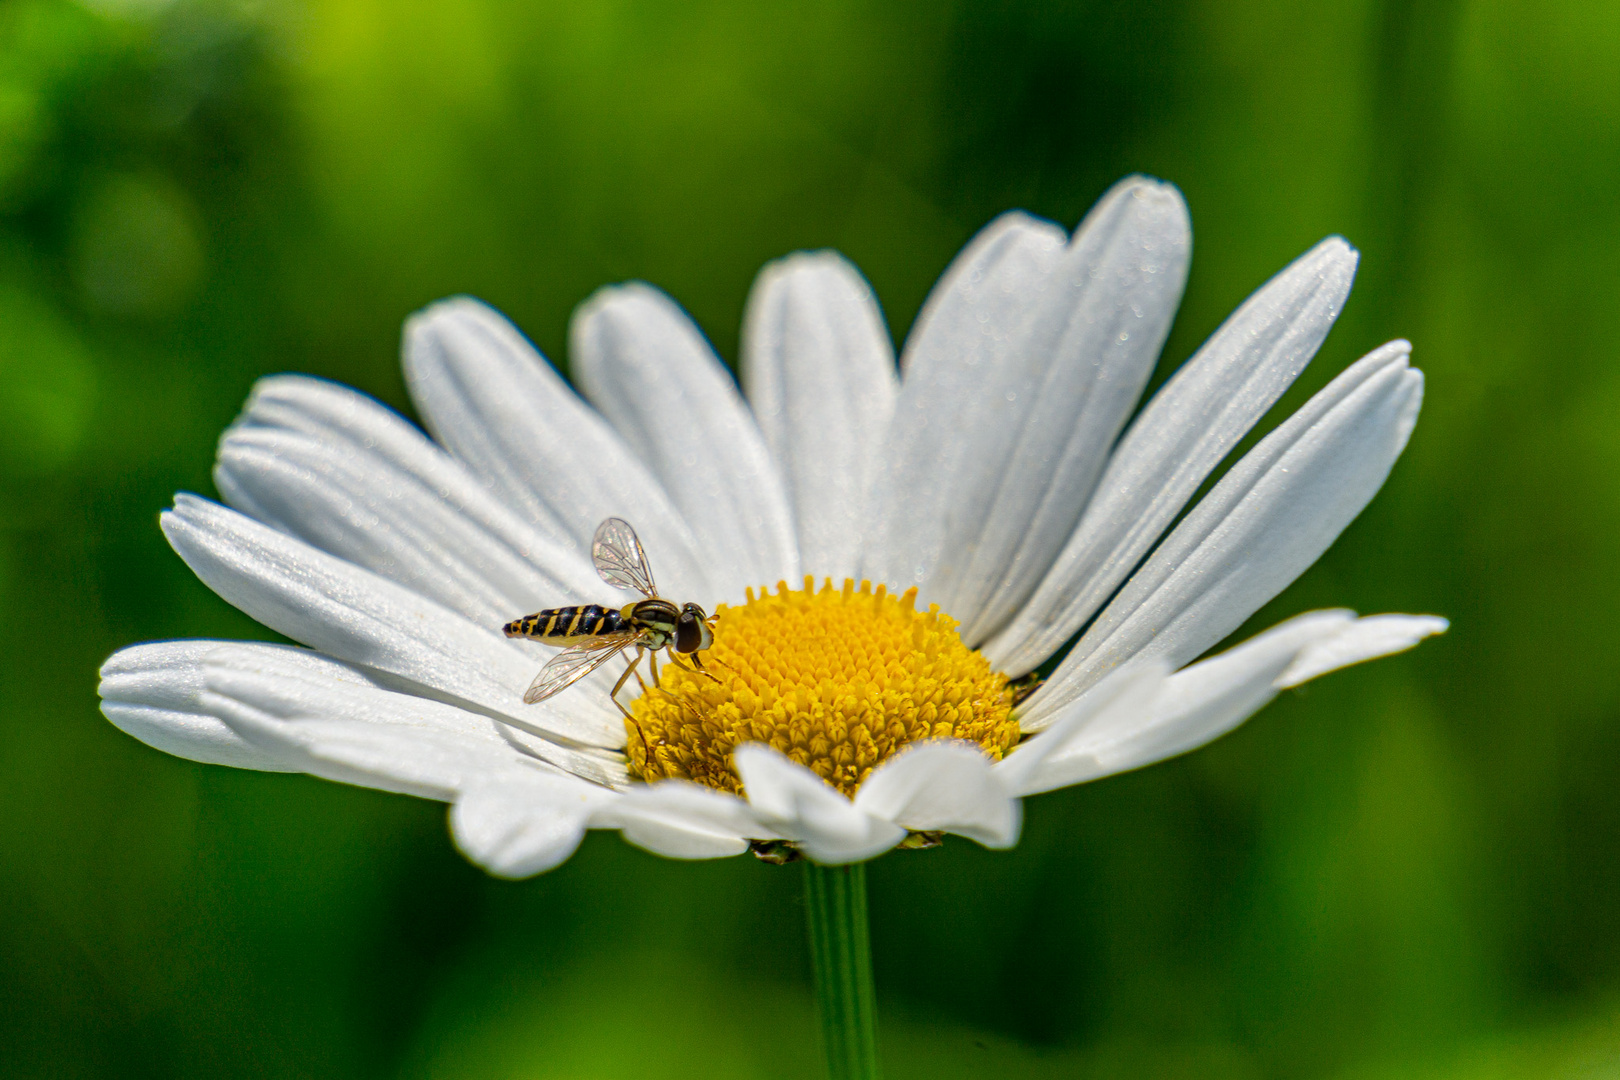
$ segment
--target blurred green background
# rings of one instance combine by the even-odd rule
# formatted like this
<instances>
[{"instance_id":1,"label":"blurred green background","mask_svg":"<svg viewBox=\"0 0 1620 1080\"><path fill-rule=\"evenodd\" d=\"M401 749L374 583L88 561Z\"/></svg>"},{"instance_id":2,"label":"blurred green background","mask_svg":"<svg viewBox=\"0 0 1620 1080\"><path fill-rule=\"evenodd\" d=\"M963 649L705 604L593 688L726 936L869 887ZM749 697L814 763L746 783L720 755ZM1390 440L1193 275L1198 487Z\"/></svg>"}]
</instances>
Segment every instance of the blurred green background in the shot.
<instances>
[{"instance_id":1,"label":"blurred green background","mask_svg":"<svg viewBox=\"0 0 1620 1080\"><path fill-rule=\"evenodd\" d=\"M1031 800L1019 849L989 854L966 842L882 858L870 871L884 1051L890 1077L1584 1078L1620 1076L1620 10L1611 0L901 2L333 0L322 4L0 0L0 822L0 1072L9 1077L814 1077L818 1072L796 871L750 861L672 864L597 833L563 869L519 885L486 879L451 849L440 806L301 778L198 766L148 750L97 713L94 670L115 647L163 636L269 636L202 587L162 542L154 517L178 488L210 493L213 444L258 375L289 369L337 378L407 409L395 353L402 317L443 294L471 292L504 309L560 364L570 310L598 285L636 276L669 290L734 361L745 290L762 262L797 248L836 246L865 269L899 339L946 260L993 214L1015 205L1072 225L1112 180L1137 170L1176 182L1192 207L1197 255L1161 378L1263 280L1323 235L1340 231L1364 252L1357 289L1338 327L1285 409L1378 342L1407 335L1430 382L1424 421L1383 493L1323 561L1252 624L1321 604L1449 614L1453 633L1414 652L1311 684L1213 747L1160 767Z\"/></svg>"}]
</instances>

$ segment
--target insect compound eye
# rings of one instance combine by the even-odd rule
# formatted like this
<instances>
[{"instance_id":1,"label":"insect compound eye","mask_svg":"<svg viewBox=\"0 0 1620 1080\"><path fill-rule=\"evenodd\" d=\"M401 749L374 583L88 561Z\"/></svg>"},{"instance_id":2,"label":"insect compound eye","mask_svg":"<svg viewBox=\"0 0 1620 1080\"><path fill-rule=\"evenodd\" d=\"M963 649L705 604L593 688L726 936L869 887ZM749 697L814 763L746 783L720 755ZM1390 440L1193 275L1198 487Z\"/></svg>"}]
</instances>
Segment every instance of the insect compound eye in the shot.
<instances>
[{"instance_id":1,"label":"insect compound eye","mask_svg":"<svg viewBox=\"0 0 1620 1080\"><path fill-rule=\"evenodd\" d=\"M694 605L688 605L678 618L675 630L675 648L678 653L689 654L696 651L702 647L706 629L702 619L690 610Z\"/></svg>"}]
</instances>

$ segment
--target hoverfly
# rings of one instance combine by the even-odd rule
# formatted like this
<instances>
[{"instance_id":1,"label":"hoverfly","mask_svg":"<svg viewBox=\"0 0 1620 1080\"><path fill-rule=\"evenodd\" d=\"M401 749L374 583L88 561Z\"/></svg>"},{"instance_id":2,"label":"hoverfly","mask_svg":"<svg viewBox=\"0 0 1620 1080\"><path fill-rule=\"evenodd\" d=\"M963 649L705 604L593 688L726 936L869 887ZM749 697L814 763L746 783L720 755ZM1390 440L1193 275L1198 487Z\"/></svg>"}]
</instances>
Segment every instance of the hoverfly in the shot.
<instances>
[{"instance_id":1,"label":"hoverfly","mask_svg":"<svg viewBox=\"0 0 1620 1080\"><path fill-rule=\"evenodd\" d=\"M599 575L610 585L641 593L645 598L615 610L592 604L547 609L507 623L503 629L507 637L523 637L567 647L546 663L524 695L524 703L533 704L548 699L587 676L607 660L634 646L635 654L609 695L627 718L630 713L616 696L647 653L655 686L658 682L656 653L668 648L673 663L681 664L680 656L688 656L699 671L709 675L696 653L711 646L713 639L710 618L698 604L689 603L679 606L658 596L646 555L633 528L621 518L608 518L597 528L592 545L592 558Z\"/></svg>"}]
</instances>

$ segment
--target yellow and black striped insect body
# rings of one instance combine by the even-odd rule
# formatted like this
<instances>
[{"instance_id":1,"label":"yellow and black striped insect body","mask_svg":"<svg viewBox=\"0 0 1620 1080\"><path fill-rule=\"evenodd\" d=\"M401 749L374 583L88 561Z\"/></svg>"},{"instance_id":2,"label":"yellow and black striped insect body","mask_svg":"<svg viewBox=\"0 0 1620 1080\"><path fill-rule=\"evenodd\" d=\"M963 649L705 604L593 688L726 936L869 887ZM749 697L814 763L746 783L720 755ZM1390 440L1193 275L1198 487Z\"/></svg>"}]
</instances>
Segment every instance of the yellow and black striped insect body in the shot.
<instances>
[{"instance_id":1,"label":"yellow and black striped insect body","mask_svg":"<svg viewBox=\"0 0 1620 1080\"><path fill-rule=\"evenodd\" d=\"M503 629L508 637L525 637L565 648L544 666L523 697L529 705L543 701L579 681L609 659L633 647L636 651L609 696L628 717L629 713L616 696L646 653L656 686L657 679L656 652L668 649L673 663L688 656L697 669L707 674L697 653L710 647L713 640L711 619L698 604L677 605L658 596L646 555L632 527L620 518L608 518L596 530L591 555L599 575L610 585L642 593L643 599L616 609L593 604L547 609L510 622Z\"/></svg>"}]
</instances>

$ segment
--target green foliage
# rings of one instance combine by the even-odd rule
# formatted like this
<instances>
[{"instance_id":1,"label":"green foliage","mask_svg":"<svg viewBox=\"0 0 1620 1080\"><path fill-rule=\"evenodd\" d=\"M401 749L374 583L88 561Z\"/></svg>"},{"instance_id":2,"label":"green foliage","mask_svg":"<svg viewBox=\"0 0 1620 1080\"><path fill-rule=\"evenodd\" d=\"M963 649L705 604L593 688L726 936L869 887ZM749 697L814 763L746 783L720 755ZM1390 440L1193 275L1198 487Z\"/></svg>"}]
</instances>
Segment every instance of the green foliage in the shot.
<instances>
[{"instance_id":1,"label":"green foliage","mask_svg":"<svg viewBox=\"0 0 1620 1080\"><path fill-rule=\"evenodd\" d=\"M25 474L56 470L70 462L83 440L93 406L95 371L92 360L72 325L50 308L35 291L13 283L0 284L0 452L9 470Z\"/></svg>"},{"instance_id":2,"label":"green foliage","mask_svg":"<svg viewBox=\"0 0 1620 1080\"><path fill-rule=\"evenodd\" d=\"M1385 491L1318 565L1249 627L1316 605L1445 613L1455 629L1415 653L1312 683L1211 748L1154 769L1031 800L1022 846L998 855L963 842L881 858L869 871L885 1070L893 1077L1553 1078L1620 1074L1620 782L1620 362L1620 16L1600 0L1337 0L1308 9L1267 0L952 4L375 0L275 3L0 0L0 727L0 1055L7 1076L812 1076L814 1031L796 867L666 863L598 835L564 868L521 885L488 880L453 853L437 806L295 777L231 772L163 757L114 730L95 710L95 667L114 648L151 637L268 635L199 585L164 545L153 518L179 488L209 493L212 446L257 376L288 368L341 379L408 410L395 358L400 320L435 297L472 292L502 307L562 366L567 315L599 285L639 277L669 290L733 360L744 294L761 263L797 248L839 247L869 274L899 340L948 257L992 215L1015 205L1072 225L1111 180L1141 170L1180 184L1194 212L1197 256L1160 378L1266 277L1326 233L1343 232L1365 256L1350 307L1284 410L1385 338L1409 336L1430 383L1424 420Z\"/></svg>"}]
</instances>

